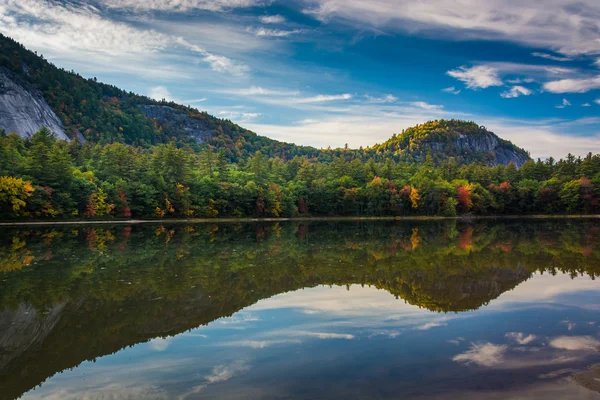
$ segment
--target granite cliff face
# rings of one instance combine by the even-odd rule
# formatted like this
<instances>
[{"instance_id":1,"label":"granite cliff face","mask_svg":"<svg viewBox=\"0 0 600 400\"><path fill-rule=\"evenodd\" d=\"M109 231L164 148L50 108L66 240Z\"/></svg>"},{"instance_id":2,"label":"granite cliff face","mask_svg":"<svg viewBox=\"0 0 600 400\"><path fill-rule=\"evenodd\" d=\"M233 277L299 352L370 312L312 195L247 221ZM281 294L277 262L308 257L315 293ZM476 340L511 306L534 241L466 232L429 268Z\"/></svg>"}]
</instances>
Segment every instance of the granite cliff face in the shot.
<instances>
[{"instance_id":1,"label":"granite cliff face","mask_svg":"<svg viewBox=\"0 0 600 400\"><path fill-rule=\"evenodd\" d=\"M188 116L186 112L168 106L152 105L140 105L138 106L146 118L155 119L173 128L183 132L188 136L193 137L199 143L203 143L206 139L211 137L211 130L207 127L199 120Z\"/></svg>"},{"instance_id":2,"label":"granite cliff face","mask_svg":"<svg viewBox=\"0 0 600 400\"><path fill-rule=\"evenodd\" d=\"M65 132L61 121L43 98L41 94L32 88L13 73L4 68L0 68L0 129L4 130L8 133L15 132L25 138L30 137L43 126L49 128L58 139L69 140Z\"/></svg>"},{"instance_id":3,"label":"granite cliff face","mask_svg":"<svg viewBox=\"0 0 600 400\"><path fill-rule=\"evenodd\" d=\"M490 132L482 134L474 135L469 135L457 133L456 137L452 140L451 147L455 148L458 152L472 152L487 153L490 158L491 164L498 165L502 164L507 165L513 162L518 168L530 159L527 153L518 149L513 149L504 145L504 141L494 134ZM443 151L446 147L448 143L436 142L426 142L423 144L428 144L433 151Z\"/></svg>"},{"instance_id":4,"label":"granite cliff face","mask_svg":"<svg viewBox=\"0 0 600 400\"><path fill-rule=\"evenodd\" d=\"M477 162L488 165L497 165L514 163L518 168L530 159L529 154L509 141L502 139L492 132L472 121L452 120L434 120L409 128L385 142L374 146L368 150L385 157L393 157L405 161L422 162L430 155L437 163L452 156L460 164L466 164Z\"/></svg>"}]
</instances>

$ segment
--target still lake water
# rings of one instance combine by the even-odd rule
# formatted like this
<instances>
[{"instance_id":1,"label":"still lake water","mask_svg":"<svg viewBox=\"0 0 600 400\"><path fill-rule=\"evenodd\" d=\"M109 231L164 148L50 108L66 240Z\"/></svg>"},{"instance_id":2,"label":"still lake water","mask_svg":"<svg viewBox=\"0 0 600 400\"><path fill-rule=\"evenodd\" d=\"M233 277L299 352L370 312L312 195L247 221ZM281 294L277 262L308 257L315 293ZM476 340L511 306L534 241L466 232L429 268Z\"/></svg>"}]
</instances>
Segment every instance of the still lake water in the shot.
<instances>
[{"instance_id":1,"label":"still lake water","mask_svg":"<svg viewBox=\"0 0 600 400\"><path fill-rule=\"evenodd\" d=\"M0 228L0 398L36 399L350 399L600 399L600 376L586 370L600 362L600 283L593 278L600 273L600 222L576 221L482 222L378 222L251 223L231 224L35 227Z\"/></svg>"}]
</instances>

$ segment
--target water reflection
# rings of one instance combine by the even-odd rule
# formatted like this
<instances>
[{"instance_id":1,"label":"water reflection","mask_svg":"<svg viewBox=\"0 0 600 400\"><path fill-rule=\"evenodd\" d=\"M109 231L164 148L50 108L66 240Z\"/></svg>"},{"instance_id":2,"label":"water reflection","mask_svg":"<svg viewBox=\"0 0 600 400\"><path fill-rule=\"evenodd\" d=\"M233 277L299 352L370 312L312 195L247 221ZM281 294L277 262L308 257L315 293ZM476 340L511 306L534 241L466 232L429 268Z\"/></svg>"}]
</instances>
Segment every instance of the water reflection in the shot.
<instances>
[{"instance_id":1,"label":"water reflection","mask_svg":"<svg viewBox=\"0 0 600 400\"><path fill-rule=\"evenodd\" d=\"M65 229L5 229L0 234L0 378L1 398L15 398L28 391L25 398L349 398L397 398L400 392L405 398L494 398L596 398L597 394L570 381L571 373L597 362L599 295L594 277L600 271L597 224L580 222L516 223L350 223L205 225L187 226L80 227ZM29 391L50 377L41 387Z\"/></svg>"}]
</instances>

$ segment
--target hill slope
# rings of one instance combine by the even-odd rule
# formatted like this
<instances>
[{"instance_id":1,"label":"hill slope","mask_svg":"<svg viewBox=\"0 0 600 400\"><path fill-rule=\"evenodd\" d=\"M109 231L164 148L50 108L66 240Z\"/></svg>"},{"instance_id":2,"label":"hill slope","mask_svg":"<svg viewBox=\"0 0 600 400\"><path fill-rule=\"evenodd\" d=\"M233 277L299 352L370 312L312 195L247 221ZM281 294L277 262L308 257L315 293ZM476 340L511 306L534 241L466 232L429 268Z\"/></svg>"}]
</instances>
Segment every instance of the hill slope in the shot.
<instances>
[{"instance_id":1,"label":"hill slope","mask_svg":"<svg viewBox=\"0 0 600 400\"><path fill-rule=\"evenodd\" d=\"M220 119L203 112L171 102L160 102L99 82L95 79L86 79L75 73L58 68L40 56L28 50L14 40L0 34L0 81L10 82L12 87L19 87L19 93L27 93L34 98L43 98L62 123L65 135L72 139L76 137L89 141L104 143L120 142L142 147L175 141L194 146L204 143L226 149L228 158L234 162L260 150L266 155L288 158L298 155L317 156L321 150L277 141L258 135L227 120ZM14 114L0 115L0 128L12 132ZM0 103L14 101L14 92L0 91ZM19 129L20 136L29 136L31 132L26 129ZM50 128L62 137L62 131L52 124ZM38 121L35 112L29 115L31 120ZM13 107L14 111L24 107Z\"/></svg>"},{"instance_id":2,"label":"hill slope","mask_svg":"<svg viewBox=\"0 0 600 400\"><path fill-rule=\"evenodd\" d=\"M529 154L524 150L507 141L500 138L492 132L474 122L469 122L457 120L435 120L407 129L399 135L395 135L384 143L375 145L369 150L385 157L393 157L399 159L411 159L415 161L423 160L427 155L431 155L435 162L450 156L454 157L461 163L481 162L490 165L508 164L512 162L519 167L531 158Z\"/></svg>"},{"instance_id":3,"label":"hill slope","mask_svg":"<svg viewBox=\"0 0 600 400\"><path fill-rule=\"evenodd\" d=\"M409 129L385 142L363 151L342 149L324 150L282 142L258 135L227 120L220 119L198 110L171 102L157 101L99 82L95 79L86 79L75 73L58 68L13 40L0 34L0 128L27 137L42 125L48 126L58 137L103 143L118 142L145 147L172 141L197 149L206 145L225 149L225 156L232 162L243 160L258 151L269 157L277 157L289 160L296 156L304 156L324 162L331 162L334 156L343 156L347 159L391 158L398 161L421 162L428 153L438 162L452 155L461 163L480 162L491 165L515 163L518 167L530 158L526 152L474 123L454 120L429 122Z\"/></svg>"}]
</instances>

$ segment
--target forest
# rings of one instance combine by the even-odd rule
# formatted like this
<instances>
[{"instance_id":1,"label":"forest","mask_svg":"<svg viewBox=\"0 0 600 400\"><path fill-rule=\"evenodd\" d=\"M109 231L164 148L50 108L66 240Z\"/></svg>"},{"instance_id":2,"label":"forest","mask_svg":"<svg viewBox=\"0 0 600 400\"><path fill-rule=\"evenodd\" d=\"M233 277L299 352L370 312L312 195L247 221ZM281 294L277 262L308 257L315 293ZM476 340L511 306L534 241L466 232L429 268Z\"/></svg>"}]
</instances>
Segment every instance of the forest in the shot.
<instances>
[{"instance_id":1,"label":"forest","mask_svg":"<svg viewBox=\"0 0 600 400\"><path fill-rule=\"evenodd\" d=\"M478 162L464 163L451 156L437 161L429 154L420 162L404 162L389 158L378 162L374 157L359 158L352 149L331 154L327 149L320 150L332 161L323 162L317 157L296 156L290 159L277 156L269 157L259 151L234 163L227 157L225 149L206 146L200 150L175 142L146 147L114 143L100 143L56 140L48 129L42 128L29 139L23 139L15 134L0 133L0 218L4 220L25 219L79 219L204 217L391 216L439 215L451 217L459 215L590 214L600 211L600 155L588 154L584 159L570 155L560 160L529 160L518 169L514 164L491 166Z\"/></svg>"}]
</instances>

